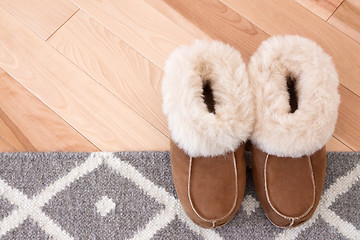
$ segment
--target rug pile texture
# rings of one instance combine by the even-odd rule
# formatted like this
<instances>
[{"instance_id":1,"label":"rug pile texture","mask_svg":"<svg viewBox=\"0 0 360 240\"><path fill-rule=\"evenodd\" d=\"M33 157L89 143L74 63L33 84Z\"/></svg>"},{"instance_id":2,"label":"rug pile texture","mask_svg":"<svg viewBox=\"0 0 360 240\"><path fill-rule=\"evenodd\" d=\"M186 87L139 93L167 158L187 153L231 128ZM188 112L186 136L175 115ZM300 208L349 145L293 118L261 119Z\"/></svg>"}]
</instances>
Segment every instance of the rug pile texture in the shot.
<instances>
[{"instance_id":1,"label":"rug pile texture","mask_svg":"<svg viewBox=\"0 0 360 240\"><path fill-rule=\"evenodd\" d=\"M280 229L273 226L267 219L255 195L249 162L247 173L247 185L244 200L238 213L230 223L218 229L205 230L198 227L187 218L177 198L172 181L169 152L129 152L107 153L54 153L0 153L0 239L163 239L324 239L360 239L360 153L328 153L328 162L326 179L321 202L312 219L300 227L293 229Z\"/></svg>"}]
</instances>

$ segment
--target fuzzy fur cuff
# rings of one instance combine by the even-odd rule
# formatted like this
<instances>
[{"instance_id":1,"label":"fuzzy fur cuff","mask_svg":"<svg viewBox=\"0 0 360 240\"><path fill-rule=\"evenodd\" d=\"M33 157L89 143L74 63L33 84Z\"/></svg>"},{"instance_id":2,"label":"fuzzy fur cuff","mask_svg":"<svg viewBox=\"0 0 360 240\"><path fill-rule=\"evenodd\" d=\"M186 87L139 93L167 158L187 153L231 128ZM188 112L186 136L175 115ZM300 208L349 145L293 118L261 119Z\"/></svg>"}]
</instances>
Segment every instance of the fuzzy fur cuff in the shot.
<instances>
[{"instance_id":1,"label":"fuzzy fur cuff","mask_svg":"<svg viewBox=\"0 0 360 240\"><path fill-rule=\"evenodd\" d=\"M248 68L249 77L253 90L255 105L255 124L251 141L263 151L273 155L291 157L298 157L312 154L323 147L332 135L335 127L340 99L337 89L338 85L338 76L331 58L314 42L298 36L276 36L270 38L262 43L256 52L251 58ZM290 113L289 95L287 87L287 75L296 80L295 87L298 99L298 107L295 112Z\"/></svg>"},{"instance_id":2,"label":"fuzzy fur cuff","mask_svg":"<svg viewBox=\"0 0 360 240\"><path fill-rule=\"evenodd\" d=\"M254 120L253 103L245 65L238 51L226 44L215 41L210 42L197 40L193 45L180 47L172 53L166 63L162 84L163 106L163 111L167 115L169 128L173 141L189 155L194 157L199 156L212 156L221 155L227 152L236 150L239 145L247 140L251 132ZM215 103L215 114L209 111L204 101L203 92L203 87L206 82L210 83Z\"/></svg>"}]
</instances>

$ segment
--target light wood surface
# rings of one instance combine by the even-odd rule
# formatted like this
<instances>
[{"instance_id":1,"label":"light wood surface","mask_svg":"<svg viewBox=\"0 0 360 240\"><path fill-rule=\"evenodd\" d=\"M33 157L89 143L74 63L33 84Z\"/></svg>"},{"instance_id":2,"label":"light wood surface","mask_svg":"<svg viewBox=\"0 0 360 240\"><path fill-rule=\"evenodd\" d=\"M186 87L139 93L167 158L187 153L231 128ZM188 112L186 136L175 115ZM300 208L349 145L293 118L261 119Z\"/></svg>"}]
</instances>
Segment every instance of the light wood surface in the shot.
<instances>
[{"instance_id":1,"label":"light wood surface","mask_svg":"<svg viewBox=\"0 0 360 240\"><path fill-rule=\"evenodd\" d=\"M143 0L145 1L154 8L160 13L165 16L179 26L189 33L191 35L199 39L204 39L211 40L211 38L196 25L189 19L185 17L182 13L172 7L164 1L162 0ZM195 2L196 3L194 0L193 3Z\"/></svg>"},{"instance_id":2,"label":"light wood surface","mask_svg":"<svg viewBox=\"0 0 360 240\"><path fill-rule=\"evenodd\" d=\"M124 0L115 1L109 0L98 1L94 0L74 0L74 3L84 11L98 21L105 27L114 33L118 37L126 43L148 59L157 66L162 69L168 56L176 48L183 44L189 44L193 42L194 37L160 13L152 7L142 0L134 0L130 1Z\"/></svg>"},{"instance_id":3,"label":"light wood surface","mask_svg":"<svg viewBox=\"0 0 360 240\"><path fill-rule=\"evenodd\" d=\"M345 0L341 5L330 18L328 21L329 23L338 29L342 31L350 37L359 43L360 43L360 1L358 0Z\"/></svg>"},{"instance_id":4,"label":"light wood surface","mask_svg":"<svg viewBox=\"0 0 360 240\"><path fill-rule=\"evenodd\" d=\"M350 90L340 85L339 90L341 97L341 101L339 109L339 115L338 120L334 134L340 141L344 143L351 148L356 151L360 151L360 120L359 122L360 116L360 98Z\"/></svg>"},{"instance_id":5,"label":"light wood surface","mask_svg":"<svg viewBox=\"0 0 360 240\"><path fill-rule=\"evenodd\" d=\"M355 81L360 75L360 45L356 42L344 34L310 12L294 1L282 0L273 1L251 0L221 0L226 4L270 35L285 34L297 34L311 39L317 42L326 52L332 56L338 71L341 83L345 86L350 89L358 95L360 95L360 81Z\"/></svg>"},{"instance_id":6,"label":"light wood surface","mask_svg":"<svg viewBox=\"0 0 360 240\"><path fill-rule=\"evenodd\" d=\"M327 151L345 152L349 152L353 151L352 149L347 146L335 137L331 137L326 146Z\"/></svg>"},{"instance_id":7,"label":"light wood surface","mask_svg":"<svg viewBox=\"0 0 360 240\"><path fill-rule=\"evenodd\" d=\"M123 42L113 34L83 12L79 11L58 31L48 40L48 42L81 68L108 90L121 100L164 134L168 136L168 132L165 117L162 112L161 103L161 79L162 71Z\"/></svg>"},{"instance_id":8,"label":"light wood surface","mask_svg":"<svg viewBox=\"0 0 360 240\"><path fill-rule=\"evenodd\" d=\"M197 1L187 0L164 0L167 4L180 13L188 19L209 36L213 39L220 40L227 43L236 48L241 52L242 56L246 62L262 41L269 37L269 35L251 23L224 4L216 0L201 0Z\"/></svg>"},{"instance_id":9,"label":"light wood surface","mask_svg":"<svg viewBox=\"0 0 360 240\"><path fill-rule=\"evenodd\" d=\"M136 113L76 66L69 60L43 40L39 38L5 10L0 9L0 29L2 29L0 51L8 57L0 59L0 66L17 80L62 118L93 143L100 149L108 151L125 150L148 150L153 149L162 150L168 148L168 139L156 129L138 115Z\"/></svg>"},{"instance_id":10,"label":"light wood surface","mask_svg":"<svg viewBox=\"0 0 360 240\"><path fill-rule=\"evenodd\" d=\"M13 152L17 150L12 147L0 137L0 152Z\"/></svg>"},{"instance_id":11,"label":"light wood surface","mask_svg":"<svg viewBox=\"0 0 360 240\"><path fill-rule=\"evenodd\" d=\"M13 147L18 151L24 151L28 149L34 149L31 143L28 139L24 137L21 131L19 131L16 125L14 125L10 118L0 109L0 126L1 132L0 130L0 135L4 140L9 141L11 142Z\"/></svg>"},{"instance_id":12,"label":"light wood surface","mask_svg":"<svg viewBox=\"0 0 360 240\"><path fill-rule=\"evenodd\" d=\"M347 0L335 11L341 0L271 0L201 0L197 1L183 0L138 0L130 1L101 0L41 0L0 0L0 67L10 75L4 74L7 84L0 85L0 151L46 151L61 150L78 151L165 150L169 149L169 134L161 107L161 76L165 61L172 50L183 44L189 44L196 38L222 40L238 49L246 62L264 39L277 34L297 34L316 40L334 59L342 84L339 88L341 99L337 126L333 136L327 144L327 151L360 151L360 107L360 84L358 80L360 75L360 44L353 40L360 30L356 26L358 18L356 7L346 7L357 0ZM334 19L342 23L335 28ZM346 30L350 25L353 32Z\"/></svg>"},{"instance_id":13,"label":"light wood surface","mask_svg":"<svg viewBox=\"0 0 360 240\"><path fill-rule=\"evenodd\" d=\"M0 136L8 143L14 147L19 151L52 151L56 150L61 151L96 151L98 149L63 120L5 72L0 68L0 103L1 101L0 115L2 127L0 127ZM27 108L31 105L31 111Z\"/></svg>"},{"instance_id":14,"label":"light wood surface","mask_svg":"<svg viewBox=\"0 0 360 240\"><path fill-rule=\"evenodd\" d=\"M271 36L269 35L254 25L252 29L256 32L256 37L246 34L236 29L242 29L233 27L240 22L232 21L217 21L219 15L221 15L223 11L227 12L231 12L226 6L216 1L197 1L194 5L191 0L184 0L180 1L172 0L173 1L164 0L171 6L184 16L186 16L194 22L195 26L207 34L216 38L237 48L242 54L245 61L248 60L263 39L264 40ZM360 132L354 131L351 129L347 129L347 131L342 131L338 129L335 136L343 140L347 143L353 140L348 138L348 135L354 134L354 136L360 136ZM355 111L360 111L354 108L349 110L348 115L339 114L339 123L348 121L349 113L350 115ZM353 100L358 98L356 95L351 98L342 97L343 105L353 104ZM330 143L338 143L329 145L330 149L334 147L339 150L341 145L344 145L343 149L349 149L345 145L334 140ZM231 15L233 19L241 19L241 17L236 15L237 13L232 12ZM202 20L197 19L205 19L213 27L209 27L204 23L200 23ZM211 6L216 6L212 9L206 9L206 3L212 3ZM241 24L248 24L246 19L242 19ZM241 41L235 41L232 39L240 39L239 35L243 35ZM253 39L253 44L247 44L246 37L249 42ZM219 34L219 29L222 29L221 34ZM349 126L356 126L355 123ZM172 19L177 23L177 19ZM360 150L360 147L354 148ZM339 93L343 95L343 92Z\"/></svg>"},{"instance_id":15,"label":"light wood surface","mask_svg":"<svg viewBox=\"0 0 360 240\"><path fill-rule=\"evenodd\" d=\"M329 18L338 7L343 1L344 0L294 0L298 3L324 20L328 20Z\"/></svg>"},{"instance_id":16,"label":"light wood surface","mask_svg":"<svg viewBox=\"0 0 360 240\"><path fill-rule=\"evenodd\" d=\"M46 39L52 34L75 13L79 9L69 0L0 0L0 6L2 7L15 16L22 22L32 30L44 39Z\"/></svg>"}]
</instances>

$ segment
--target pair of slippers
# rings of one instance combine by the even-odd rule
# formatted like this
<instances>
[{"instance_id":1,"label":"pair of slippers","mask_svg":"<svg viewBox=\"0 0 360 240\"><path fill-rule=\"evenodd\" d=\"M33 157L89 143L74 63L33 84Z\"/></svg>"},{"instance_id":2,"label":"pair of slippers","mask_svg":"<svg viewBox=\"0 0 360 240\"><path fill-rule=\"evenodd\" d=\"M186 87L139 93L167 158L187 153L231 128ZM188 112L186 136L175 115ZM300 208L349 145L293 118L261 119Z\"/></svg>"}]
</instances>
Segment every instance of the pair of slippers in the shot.
<instances>
[{"instance_id":1,"label":"pair of slippers","mask_svg":"<svg viewBox=\"0 0 360 240\"><path fill-rule=\"evenodd\" d=\"M239 209L244 195L246 179L246 165L244 155L246 141L251 140L253 178L257 196L269 220L278 227L295 227L309 219L314 212L319 202L324 182L326 165L326 154L325 145L334 131L340 99L337 89L338 85L338 78L332 59L314 42L298 36L274 36L263 42L246 66L237 50L230 46L218 41L209 42L197 40L193 45L180 47L172 53L166 63L162 85L163 109L168 118L168 124L171 136L170 148L173 179L178 196L186 213L192 221L204 228L216 228L229 222Z\"/></svg>"}]
</instances>

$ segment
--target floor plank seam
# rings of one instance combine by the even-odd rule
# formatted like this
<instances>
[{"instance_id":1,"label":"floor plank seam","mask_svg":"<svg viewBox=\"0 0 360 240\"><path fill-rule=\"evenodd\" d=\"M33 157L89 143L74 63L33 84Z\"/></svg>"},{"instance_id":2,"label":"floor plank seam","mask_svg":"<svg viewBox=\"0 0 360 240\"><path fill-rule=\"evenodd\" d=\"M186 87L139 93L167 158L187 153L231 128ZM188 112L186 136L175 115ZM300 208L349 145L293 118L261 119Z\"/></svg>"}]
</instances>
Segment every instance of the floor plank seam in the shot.
<instances>
[{"instance_id":1,"label":"floor plank seam","mask_svg":"<svg viewBox=\"0 0 360 240\"><path fill-rule=\"evenodd\" d=\"M327 23L328 21L334 14L344 2L344 0L336 7L336 8L326 20ZM332 26L329 22L328 24Z\"/></svg>"},{"instance_id":2,"label":"floor plank seam","mask_svg":"<svg viewBox=\"0 0 360 240\"><path fill-rule=\"evenodd\" d=\"M149 122L149 121L139 114L139 112L134 109L112 92L98 81L87 72L83 70L80 66L67 57L55 47L50 44L48 44L64 57L73 64L79 69L85 73L92 79L107 91L115 97L130 109L148 123L163 135L167 138L169 139L169 137L163 132L155 126ZM156 67L162 72L163 72L163 70L153 62L138 51L128 44L128 43L124 41L112 31L104 26L104 25L85 11L83 9L79 8L72 16L74 16L78 11L82 11L86 14L105 29L113 34L117 39L125 44L135 52L140 55ZM53 33L52 36L55 35L56 32ZM78 8L79 6L74 3ZM71 16L70 18L67 20L70 20ZM50 39L49 37L48 40Z\"/></svg>"},{"instance_id":3,"label":"floor plank seam","mask_svg":"<svg viewBox=\"0 0 360 240\"><path fill-rule=\"evenodd\" d=\"M74 65L81 71L83 72L94 81L117 99L120 101L127 107L145 121L149 124L159 132L167 138L169 139L169 137L152 124L146 119L142 116L135 110L126 103L116 95L94 78L87 72L82 69L79 65L75 63L70 59L68 58L61 52L56 48L50 44L48 43L46 44L48 44L53 48L60 54ZM144 56L143 55L139 53L125 42L124 43L126 44L132 49L142 56ZM144 57L146 59L155 66L157 67L156 65L146 58ZM163 72L162 69L159 68L160 71ZM119 37L114 34L118 39ZM98 148L95 144L93 145ZM98 22L100 24L103 26L102 24Z\"/></svg>"},{"instance_id":4,"label":"floor plank seam","mask_svg":"<svg viewBox=\"0 0 360 240\"><path fill-rule=\"evenodd\" d=\"M80 9L79 7L77 10L78 11L76 11L67 19L66 20L66 21L57 28L45 41L48 41L55 33L69 21Z\"/></svg>"},{"instance_id":5,"label":"floor plank seam","mask_svg":"<svg viewBox=\"0 0 360 240\"><path fill-rule=\"evenodd\" d=\"M180 25L176 22L160 11L151 4L149 3L145 0L146 3L155 10L168 19L173 23L178 26L187 33L195 38L197 38L195 35L188 30L181 25ZM204 34L208 37L211 38L211 36L204 31L198 27L193 23L189 20L190 23L196 28L197 28ZM167 6L177 12L176 9L175 9L168 4L169 3L164 2ZM181 16L188 20L183 14L179 13Z\"/></svg>"},{"instance_id":6,"label":"floor plank seam","mask_svg":"<svg viewBox=\"0 0 360 240\"><path fill-rule=\"evenodd\" d=\"M301 7L305 9L310 13L321 19L321 20L326 22L328 20L323 18L315 12L310 9L311 8L306 7L299 2L294 0L293 1L299 5Z\"/></svg>"},{"instance_id":7,"label":"floor plank seam","mask_svg":"<svg viewBox=\"0 0 360 240\"><path fill-rule=\"evenodd\" d=\"M96 17L95 17L87 11L85 10L87 9L82 9L76 4L77 3L72 1L72 3L78 7L82 11L86 14L96 22L101 25L105 29L110 32L115 36L122 42L129 46L129 48L130 48L136 52L151 63L155 66L160 70L163 71L162 67L157 65L157 64L152 61L147 57L145 56L136 49L129 44L129 43L125 41L113 31L105 26L99 21L98 21ZM193 36L194 37L193 35L189 33L189 35ZM149 5L149 6L153 8L151 5ZM184 31L188 33L188 32L184 30ZM156 11L157 9L154 8ZM166 15L165 17L167 18Z\"/></svg>"},{"instance_id":8,"label":"floor plank seam","mask_svg":"<svg viewBox=\"0 0 360 240\"><path fill-rule=\"evenodd\" d=\"M351 147L349 146L341 140L335 135L332 135L333 137L344 145L350 149L354 152L356 151Z\"/></svg>"},{"instance_id":9,"label":"floor plank seam","mask_svg":"<svg viewBox=\"0 0 360 240\"><path fill-rule=\"evenodd\" d=\"M10 77L11 77L22 87L28 92L35 98L40 102L48 109L57 116L69 126L76 132L91 144L97 149L100 151L102 150L91 141L81 133L75 128L67 121L63 118L48 105L39 98L31 91L27 88L12 75L8 72L2 68L0 66L0 69L7 73ZM14 148L16 151L16 148L11 145L8 145ZM7 142L6 139L5 141ZM1 135L0 137L1 139Z\"/></svg>"},{"instance_id":10,"label":"floor plank seam","mask_svg":"<svg viewBox=\"0 0 360 240\"><path fill-rule=\"evenodd\" d=\"M56 112L48 105L40 99L28 89L13 77L19 84L29 92L44 105L52 112L68 125L77 133L81 136L91 144L97 149L100 151L102 150L96 145L91 140L86 137L73 126L67 121ZM10 73L9 75L11 76Z\"/></svg>"},{"instance_id":11,"label":"floor plank seam","mask_svg":"<svg viewBox=\"0 0 360 240\"><path fill-rule=\"evenodd\" d=\"M217 0L220 2L226 6L226 7L230 9L237 14L247 21L261 30L265 33L270 37L272 36L271 34L256 24L252 22L248 19L242 15L228 4L222 0Z\"/></svg>"},{"instance_id":12,"label":"floor plank seam","mask_svg":"<svg viewBox=\"0 0 360 240\"><path fill-rule=\"evenodd\" d=\"M37 33L31 29L29 25L28 25L20 18L11 12L7 9L0 5L1 10L2 9L11 15L15 18L22 24L32 32L36 35L42 39L43 39L40 34Z\"/></svg>"},{"instance_id":13,"label":"floor plank seam","mask_svg":"<svg viewBox=\"0 0 360 240\"><path fill-rule=\"evenodd\" d=\"M160 88L166 59L172 50L197 39L219 40L234 46L249 59L263 41L272 36L289 34L303 36L317 42L332 58L338 74L341 103L338 110L338 121L332 136L328 142L329 151L359 151L360 124L356 120L360 115L357 106L360 102L360 86L357 81L360 46L358 24L351 32L351 23L357 23L359 6L350 4L359 0L326 0L321 3L310 4L310 0L280 0L276 3L257 0L215 0L207 2L198 2L171 0L137 0L132 3L107 0L103 2L80 0L59 1L59 7L54 4L35 7L0 0L1 37L0 78L3 100L0 104L0 149L7 151L43 151L42 145L49 146L48 151L63 151L63 145L75 150L83 146L92 151L111 151L144 147L164 147L170 137L166 119L161 110L162 99ZM274 13L265 11L270 8ZM61 105L62 100L68 107ZM94 29L92 25L98 24Z\"/></svg>"},{"instance_id":14,"label":"floor plank seam","mask_svg":"<svg viewBox=\"0 0 360 240\"><path fill-rule=\"evenodd\" d=\"M356 92L353 91L345 85L339 81L339 85L340 85L345 88L356 96L356 97L360 98L360 94L359 96Z\"/></svg>"}]
</instances>

